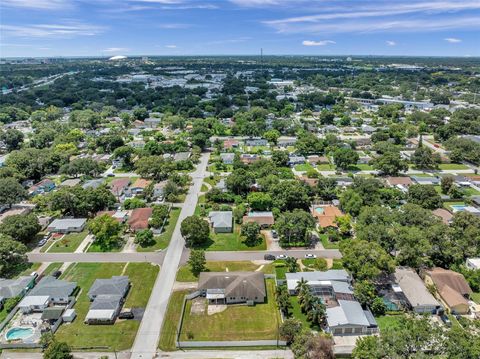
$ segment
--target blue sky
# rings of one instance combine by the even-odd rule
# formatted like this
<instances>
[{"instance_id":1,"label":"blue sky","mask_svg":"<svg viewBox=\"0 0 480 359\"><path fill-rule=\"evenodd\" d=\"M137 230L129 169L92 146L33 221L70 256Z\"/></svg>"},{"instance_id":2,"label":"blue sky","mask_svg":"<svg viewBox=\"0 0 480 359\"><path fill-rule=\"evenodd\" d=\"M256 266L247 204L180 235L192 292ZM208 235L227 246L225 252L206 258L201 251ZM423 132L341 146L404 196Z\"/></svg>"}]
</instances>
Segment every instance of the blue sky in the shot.
<instances>
[{"instance_id":1,"label":"blue sky","mask_svg":"<svg viewBox=\"0 0 480 359\"><path fill-rule=\"evenodd\" d=\"M480 56L480 0L466 1L448 0L210 0L0 0L0 56L79 56L154 55L258 54L263 47L265 54L353 55L381 55Z\"/></svg>"}]
</instances>

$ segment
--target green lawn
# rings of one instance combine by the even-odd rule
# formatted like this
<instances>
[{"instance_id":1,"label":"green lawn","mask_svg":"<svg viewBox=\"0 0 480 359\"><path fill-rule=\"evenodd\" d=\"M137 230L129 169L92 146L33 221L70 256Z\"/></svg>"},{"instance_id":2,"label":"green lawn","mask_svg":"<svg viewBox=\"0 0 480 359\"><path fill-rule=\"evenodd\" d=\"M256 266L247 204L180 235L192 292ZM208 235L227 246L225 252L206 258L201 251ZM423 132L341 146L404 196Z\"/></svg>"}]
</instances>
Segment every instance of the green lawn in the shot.
<instances>
[{"instance_id":1,"label":"green lawn","mask_svg":"<svg viewBox=\"0 0 480 359\"><path fill-rule=\"evenodd\" d=\"M374 170L374 169L371 165L365 164L355 164L357 165L353 165L348 168L348 171L363 171Z\"/></svg>"},{"instance_id":2,"label":"green lawn","mask_svg":"<svg viewBox=\"0 0 480 359\"><path fill-rule=\"evenodd\" d=\"M385 315L383 316L375 317L375 319L377 323L380 330L380 331L391 328L395 328L396 327L403 316L401 315Z\"/></svg>"},{"instance_id":3,"label":"green lawn","mask_svg":"<svg viewBox=\"0 0 480 359\"><path fill-rule=\"evenodd\" d=\"M85 230L79 233L71 233L66 235L62 238L55 241L55 242L48 250L49 253L70 253L75 251L88 234L88 230Z\"/></svg>"},{"instance_id":4,"label":"green lawn","mask_svg":"<svg viewBox=\"0 0 480 359\"><path fill-rule=\"evenodd\" d=\"M188 300L185 310L180 336L182 340L196 340L194 341L209 340L225 341L228 340L254 340L277 339L278 333L278 327L280 323L280 314L274 298L275 284L273 280L266 280L267 294L266 303L258 304L254 306L237 305L229 306L225 311L211 315L203 314L190 314L192 302ZM194 338L188 338L189 335Z\"/></svg>"},{"instance_id":5,"label":"green lawn","mask_svg":"<svg viewBox=\"0 0 480 359\"><path fill-rule=\"evenodd\" d=\"M219 176L213 176L213 178L207 177L204 179L204 183L205 182L211 185L212 187L216 185L218 182L220 178Z\"/></svg>"},{"instance_id":6,"label":"green lawn","mask_svg":"<svg viewBox=\"0 0 480 359\"><path fill-rule=\"evenodd\" d=\"M335 170L335 166L331 164L318 164L317 167L318 170L323 171L333 171Z\"/></svg>"},{"instance_id":7,"label":"green lawn","mask_svg":"<svg viewBox=\"0 0 480 359\"><path fill-rule=\"evenodd\" d=\"M297 171L308 171L313 169L313 168L310 164L306 163L302 164L295 165L294 169Z\"/></svg>"},{"instance_id":8,"label":"green lawn","mask_svg":"<svg viewBox=\"0 0 480 359\"><path fill-rule=\"evenodd\" d=\"M465 203L461 201L446 201L448 202L443 202L443 206L447 209L449 210L453 210L451 206L454 205L465 205Z\"/></svg>"},{"instance_id":9,"label":"green lawn","mask_svg":"<svg viewBox=\"0 0 480 359\"><path fill-rule=\"evenodd\" d=\"M202 184L201 188L201 192L206 192L210 189L206 186L208 185Z\"/></svg>"},{"instance_id":10,"label":"green lawn","mask_svg":"<svg viewBox=\"0 0 480 359\"><path fill-rule=\"evenodd\" d=\"M337 249L339 248L339 244L335 242L330 242L327 235L323 234L320 234L319 236L323 246L326 249Z\"/></svg>"},{"instance_id":11,"label":"green lawn","mask_svg":"<svg viewBox=\"0 0 480 359\"><path fill-rule=\"evenodd\" d=\"M26 263L24 268L20 268L23 269L21 272L15 273L15 277L23 276L27 276L38 269L41 265L41 263L33 263L27 262L29 263Z\"/></svg>"},{"instance_id":12,"label":"green lawn","mask_svg":"<svg viewBox=\"0 0 480 359\"><path fill-rule=\"evenodd\" d=\"M480 195L480 191L477 190L473 188L469 187L465 187L461 189L465 192L465 194L468 196L473 196Z\"/></svg>"},{"instance_id":13,"label":"green lawn","mask_svg":"<svg viewBox=\"0 0 480 359\"><path fill-rule=\"evenodd\" d=\"M144 308L148 301L150 293L159 270L157 266L146 263L77 263L65 274L64 279L77 282L81 290L74 308L77 313L77 317L73 323L61 325L55 336L60 341L64 341L77 350L93 350L98 349L110 351L131 349L140 322L136 320L128 320L118 321L113 325L88 325L83 322L90 306L90 302L87 295L89 289L96 278L109 278L113 275L121 275L125 268L125 275L129 276L132 286L128 295L124 308L130 308L135 307Z\"/></svg>"},{"instance_id":14,"label":"green lawn","mask_svg":"<svg viewBox=\"0 0 480 359\"><path fill-rule=\"evenodd\" d=\"M276 278L279 279L286 279L286 274L288 270L286 266L284 265L277 265L276 267L275 265L275 270Z\"/></svg>"},{"instance_id":15,"label":"green lawn","mask_svg":"<svg viewBox=\"0 0 480 359\"><path fill-rule=\"evenodd\" d=\"M49 275L58 270L59 270L63 263L57 262L49 264L49 266L44 270L43 274L45 275Z\"/></svg>"},{"instance_id":16,"label":"green lawn","mask_svg":"<svg viewBox=\"0 0 480 359\"><path fill-rule=\"evenodd\" d=\"M329 269L344 269L343 263L342 259L333 259L333 263L331 268Z\"/></svg>"},{"instance_id":17,"label":"green lawn","mask_svg":"<svg viewBox=\"0 0 480 359\"><path fill-rule=\"evenodd\" d=\"M228 271L255 271L260 267L250 261L213 261L206 264L208 271L215 272L224 272L228 267ZM176 280L180 282L193 282L199 279L192 274L188 265L184 265L179 268L177 275Z\"/></svg>"},{"instance_id":18,"label":"green lawn","mask_svg":"<svg viewBox=\"0 0 480 359\"><path fill-rule=\"evenodd\" d=\"M106 250L103 250L98 244L92 243L88 248L87 252L99 253L102 252L120 252L123 247L124 243L122 242L119 247L110 248Z\"/></svg>"},{"instance_id":19,"label":"green lawn","mask_svg":"<svg viewBox=\"0 0 480 359\"><path fill-rule=\"evenodd\" d=\"M440 170L465 170L470 168L468 166L463 164L449 163L442 163L444 164L439 164L439 166L438 166Z\"/></svg>"},{"instance_id":20,"label":"green lawn","mask_svg":"<svg viewBox=\"0 0 480 359\"><path fill-rule=\"evenodd\" d=\"M245 238L240 235L240 229L241 229L239 225L235 225L232 233L217 233L211 232L211 240L206 250L211 251L233 251L256 250L266 250L266 245L265 240L263 236L259 236L258 242L252 245L245 242Z\"/></svg>"},{"instance_id":21,"label":"green lawn","mask_svg":"<svg viewBox=\"0 0 480 359\"><path fill-rule=\"evenodd\" d=\"M177 349L175 344L176 340L177 330L178 323L180 319L184 296L189 293L186 291L176 291L171 294L161 332L161 335L159 343L159 348L163 351L173 351Z\"/></svg>"},{"instance_id":22,"label":"green lawn","mask_svg":"<svg viewBox=\"0 0 480 359\"><path fill-rule=\"evenodd\" d=\"M480 304L480 292L475 292L471 294L471 298L475 303Z\"/></svg>"},{"instance_id":23,"label":"green lawn","mask_svg":"<svg viewBox=\"0 0 480 359\"><path fill-rule=\"evenodd\" d=\"M172 207L169 215L169 219L167 223L164 228L163 232L159 235L154 237L155 243L149 246L144 247L140 246L136 247L138 252L149 252L153 251L160 250L167 248L171 239L174 230L178 220L181 210L180 208Z\"/></svg>"},{"instance_id":24,"label":"green lawn","mask_svg":"<svg viewBox=\"0 0 480 359\"><path fill-rule=\"evenodd\" d=\"M299 320L303 323L304 327L307 328L312 329L310 330L320 331L320 328L316 325L312 325L312 323L307 320L306 314L303 313L298 302L298 296L290 296L290 301L292 305L292 310L291 312L293 317Z\"/></svg>"}]
</instances>

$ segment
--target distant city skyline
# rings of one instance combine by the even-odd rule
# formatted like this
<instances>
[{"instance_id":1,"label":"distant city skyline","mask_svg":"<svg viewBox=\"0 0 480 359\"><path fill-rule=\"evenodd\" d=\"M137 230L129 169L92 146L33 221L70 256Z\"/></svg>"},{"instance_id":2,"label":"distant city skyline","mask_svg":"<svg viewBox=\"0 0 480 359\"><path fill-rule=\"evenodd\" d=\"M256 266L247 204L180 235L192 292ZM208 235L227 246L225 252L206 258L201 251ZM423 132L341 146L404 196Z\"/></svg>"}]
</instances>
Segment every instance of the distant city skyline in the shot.
<instances>
[{"instance_id":1,"label":"distant city skyline","mask_svg":"<svg viewBox=\"0 0 480 359\"><path fill-rule=\"evenodd\" d=\"M262 47L265 55L320 55L447 56L480 56L480 1L436 0L400 1L374 0L195 0L2 0L0 4L0 57L25 57L145 55L256 55Z\"/></svg>"}]
</instances>

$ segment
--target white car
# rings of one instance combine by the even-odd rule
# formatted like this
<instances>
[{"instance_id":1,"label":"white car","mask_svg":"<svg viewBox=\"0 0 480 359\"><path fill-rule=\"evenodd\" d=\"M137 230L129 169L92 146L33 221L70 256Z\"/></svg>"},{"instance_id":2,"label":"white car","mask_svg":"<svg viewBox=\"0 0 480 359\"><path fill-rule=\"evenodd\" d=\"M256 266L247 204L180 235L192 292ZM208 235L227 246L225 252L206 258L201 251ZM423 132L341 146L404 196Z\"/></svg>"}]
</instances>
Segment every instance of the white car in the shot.
<instances>
[{"instance_id":1,"label":"white car","mask_svg":"<svg viewBox=\"0 0 480 359\"><path fill-rule=\"evenodd\" d=\"M308 253L306 255L305 253L305 258L310 259L308 258L313 259L318 257L314 254Z\"/></svg>"},{"instance_id":2,"label":"white car","mask_svg":"<svg viewBox=\"0 0 480 359\"><path fill-rule=\"evenodd\" d=\"M279 254L281 255L277 255L276 258L277 259L287 259L288 257L288 256L284 254Z\"/></svg>"}]
</instances>

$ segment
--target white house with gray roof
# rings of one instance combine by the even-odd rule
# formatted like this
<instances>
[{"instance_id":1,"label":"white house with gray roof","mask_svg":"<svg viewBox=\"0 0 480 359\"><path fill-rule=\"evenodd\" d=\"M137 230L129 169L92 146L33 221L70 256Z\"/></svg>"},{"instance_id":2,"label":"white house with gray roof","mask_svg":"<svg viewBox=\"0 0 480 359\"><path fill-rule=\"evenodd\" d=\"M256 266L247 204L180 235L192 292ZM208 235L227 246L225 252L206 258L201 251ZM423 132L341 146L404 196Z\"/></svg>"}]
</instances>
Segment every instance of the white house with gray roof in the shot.
<instances>
[{"instance_id":1,"label":"white house with gray roof","mask_svg":"<svg viewBox=\"0 0 480 359\"><path fill-rule=\"evenodd\" d=\"M360 303L354 300L338 300L338 306L326 309L328 332L334 335L349 335L372 334L378 332L378 326L372 314L369 310L364 310L360 304Z\"/></svg>"},{"instance_id":2,"label":"white house with gray roof","mask_svg":"<svg viewBox=\"0 0 480 359\"><path fill-rule=\"evenodd\" d=\"M215 233L228 233L232 232L233 228L233 218L232 211L211 211L209 214L209 219L212 227Z\"/></svg>"},{"instance_id":3,"label":"white house with gray roof","mask_svg":"<svg viewBox=\"0 0 480 359\"><path fill-rule=\"evenodd\" d=\"M35 276L22 276L15 279L0 279L0 307L3 302L8 299L24 295L29 289L33 287L35 280Z\"/></svg>"},{"instance_id":4,"label":"white house with gray roof","mask_svg":"<svg viewBox=\"0 0 480 359\"><path fill-rule=\"evenodd\" d=\"M47 229L50 232L58 233L62 233L66 234L72 232L81 232L85 228L87 220L84 218L72 218L70 219L56 219L50 223Z\"/></svg>"},{"instance_id":5,"label":"white house with gray roof","mask_svg":"<svg viewBox=\"0 0 480 359\"><path fill-rule=\"evenodd\" d=\"M120 295L98 295L91 304L88 312L85 318L85 323L90 324L113 324L121 310L123 304L124 298Z\"/></svg>"},{"instance_id":6,"label":"white house with gray roof","mask_svg":"<svg viewBox=\"0 0 480 359\"><path fill-rule=\"evenodd\" d=\"M98 295L119 295L123 298L125 297L130 287L130 282L128 276L113 276L109 279L96 279L88 292L88 296L92 302Z\"/></svg>"}]
</instances>

